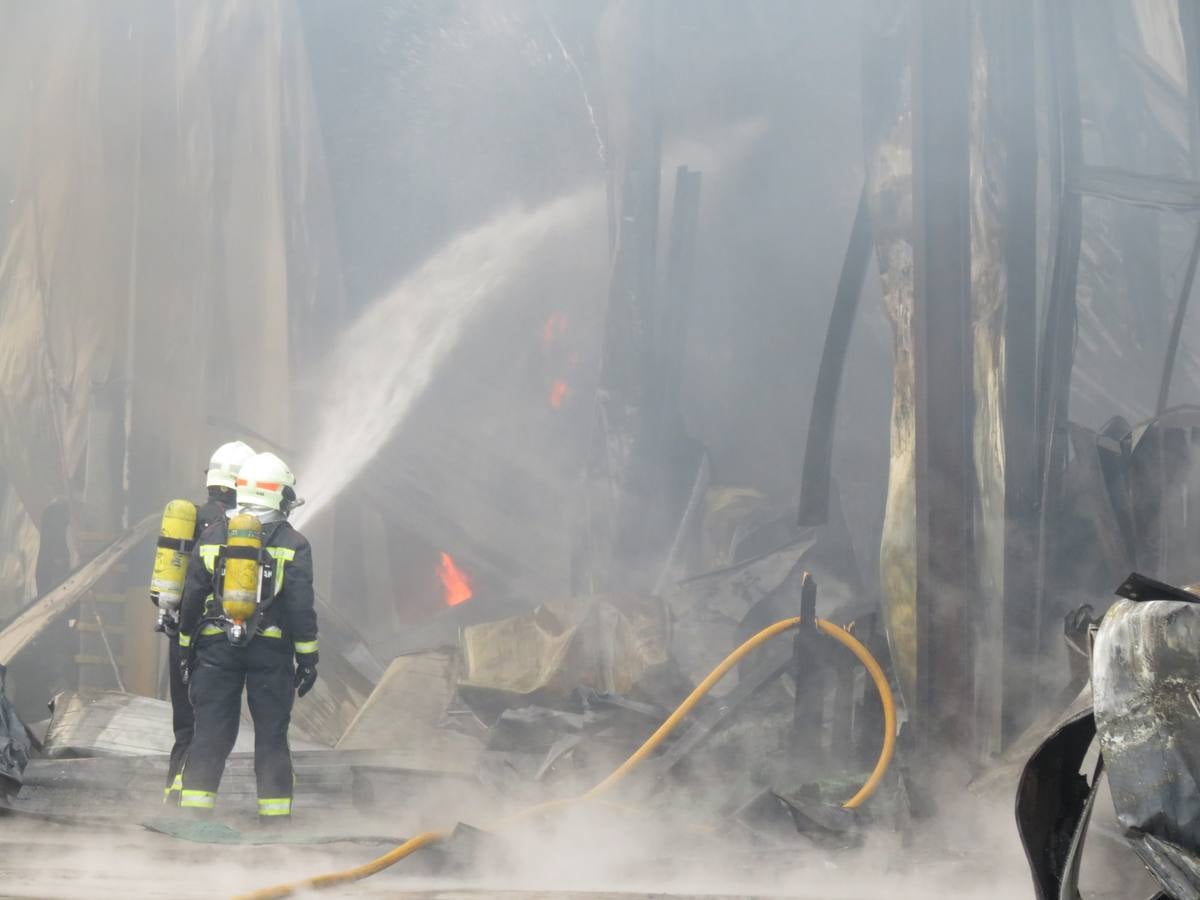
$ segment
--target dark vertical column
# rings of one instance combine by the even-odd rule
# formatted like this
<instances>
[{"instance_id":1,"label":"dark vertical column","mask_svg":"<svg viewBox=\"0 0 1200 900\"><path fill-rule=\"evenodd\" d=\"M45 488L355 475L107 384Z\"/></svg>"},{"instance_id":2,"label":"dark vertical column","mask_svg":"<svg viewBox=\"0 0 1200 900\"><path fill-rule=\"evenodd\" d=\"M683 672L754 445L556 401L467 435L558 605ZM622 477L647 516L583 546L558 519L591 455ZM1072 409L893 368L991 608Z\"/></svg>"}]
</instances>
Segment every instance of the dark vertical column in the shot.
<instances>
[{"instance_id":1,"label":"dark vertical column","mask_svg":"<svg viewBox=\"0 0 1200 900\"><path fill-rule=\"evenodd\" d=\"M918 742L923 749L967 753L973 730L973 644L969 622L969 603L975 581L973 572L972 407L968 106L971 46L967 5L958 0L915 0L913 108L914 296L913 318L916 373L917 682L914 713Z\"/></svg>"},{"instance_id":2,"label":"dark vertical column","mask_svg":"<svg viewBox=\"0 0 1200 900\"><path fill-rule=\"evenodd\" d=\"M575 590L594 591L648 588L652 578L647 567L662 557L656 549L653 495L659 490L655 435L653 382L656 358L655 323L655 290L661 154L654 51L657 4L651 0L619 0L606 12L598 40L604 75L609 157L608 187L612 250L609 293L595 431L588 466L583 530L573 560Z\"/></svg>"},{"instance_id":3,"label":"dark vertical column","mask_svg":"<svg viewBox=\"0 0 1200 900\"><path fill-rule=\"evenodd\" d=\"M1069 387L1072 370L1076 320L1076 293L1082 234L1082 204L1080 195L1068 186L1074 182L1082 161L1081 123L1074 33L1069 3L1046 2L1058 142L1057 153L1052 155L1051 177L1053 201L1057 209L1050 282L1045 321L1038 354L1037 415L1038 431L1037 440L1038 480L1035 585L1028 623L1031 634L1029 644L1034 663L1030 676L1037 691L1037 664L1050 646L1055 623L1047 621L1045 606L1048 578L1056 551L1053 524L1058 511L1067 456Z\"/></svg>"},{"instance_id":4,"label":"dark vertical column","mask_svg":"<svg viewBox=\"0 0 1200 900\"><path fill-rule=\"evenodd\" d=\"M658 405L664 444L669 444L681 437L682 421L679 408L689 321L702 174L680 165L676 173L669 246L667 253L664 292L658 324L658 346L660 399Z\"/></svg>"},{"instance_id":5,"label":"dark vertical column","mask_svg":"<svg viewBox=\"0 0 1200 900\"><path fill-rule=\"evenodd\" d=\"M1036 359L1037 319L1036 248L1037 144L1035 112L1036 94L1035 58L1029 49L1034 46L1034 0L997 0L1002 13L1002 33L995 34L1002 81L1008 193L1005 222L1006 307L1005 312L1005 552L1002 627L1002 683L1000 737L1005 746L1027 725L1034 698L1029 652L1033 644L1032 616L1033 612L1037 483L1036 428Z\"/></svg>"},{"instance_id":6,"label":"dark vertical column","mask_svg":"<svg viewBox=\"0 0 1200 900\"><path fill-rule=\"evenodd\" d=\"M868 191L865 183L859 201L833 304L824 344L810 413L801 479L798 521L801 526L821 526L828 520L832 457L840 385L858 308L861 291L873 247Z\"/></svg>"}]
</instances>

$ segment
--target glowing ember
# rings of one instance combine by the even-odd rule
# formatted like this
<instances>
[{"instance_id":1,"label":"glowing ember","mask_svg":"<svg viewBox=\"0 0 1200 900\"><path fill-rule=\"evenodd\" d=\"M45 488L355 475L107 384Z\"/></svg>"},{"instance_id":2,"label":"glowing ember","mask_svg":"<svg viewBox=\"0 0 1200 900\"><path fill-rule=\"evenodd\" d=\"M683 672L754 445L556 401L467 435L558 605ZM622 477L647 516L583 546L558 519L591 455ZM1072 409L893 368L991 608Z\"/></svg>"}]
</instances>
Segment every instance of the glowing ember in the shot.
<instances>
[{"instance_id":1,"label":"glowing ember","mask_svg":"<svg viewBox=\"0 0 1200 900\"><path fill-rule=\"evenodd\" d=\"M546 321L543 328L543 341L546 346L550 345L565 334L567 327L567 317L561 313L553 313Z\"/></svg>"},{"instance_id":2,"label":"glowing ember","mask_svg":"<svg viewBox=\"0 0 1200 900\"><path fill-rule=\"evenodd\" d=\"M556 409L560 408L569 391L567 383L562 380L556 380L552 385L549 396L549 402L552 408Z\"/></svg>"},{"instance_id":3,"label":"glowing ember","mask_svg":"<svg viewBox=\"0 0 1200 900\"><path fill-rule=\"evenodd\" d=\"M449 554L442 552L438 574L444 588L445 602L447 606L456 606L470 599L473 594L468 576L459 569Z\"/></svg>"}]
</instances>

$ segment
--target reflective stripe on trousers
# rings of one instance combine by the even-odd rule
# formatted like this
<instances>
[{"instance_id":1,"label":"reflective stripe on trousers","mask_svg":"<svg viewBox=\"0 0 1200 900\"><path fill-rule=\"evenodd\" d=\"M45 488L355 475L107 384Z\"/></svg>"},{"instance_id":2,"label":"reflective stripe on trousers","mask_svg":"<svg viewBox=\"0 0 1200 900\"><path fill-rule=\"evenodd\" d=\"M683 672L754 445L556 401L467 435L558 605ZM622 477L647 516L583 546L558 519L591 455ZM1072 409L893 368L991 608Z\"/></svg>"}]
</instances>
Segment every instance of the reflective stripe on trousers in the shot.
<instances>
[{"instance_id":1,"label":"reflective stripe on trousers","mask_svg":"<svg viewBox=\"0 0 1200 900\"><path fill-rule=\"evenodd\" d=\"M288 816L291 812L292 799L288 797L282 798L262 798L258 799L258 814L263 817L274 816Z\"/></svg>"},{"instance_id":2,"label":"reflective stripe on trousers","mask_svg":"<svg viewBox=\"0 0 1200 900\"><path fill-rule=\"evenodd\" d=\"M216 793L208 791L189 789L183 789L181 792L180 806L184 808L203 809L213 809L215 805Z\"/></svg>"},{"instance_id":3,"label":"reflective stripe on trousers","mask_svg":"<svg viewBox=\"0 0 1200 900\"><path fill-rule=\"evenodd\" d=\"M172 783L168 786L164 788L164 804L172 801L171 793L178 793L182 792L182 773L176 774Z\"/></svg>"}]
</instances>

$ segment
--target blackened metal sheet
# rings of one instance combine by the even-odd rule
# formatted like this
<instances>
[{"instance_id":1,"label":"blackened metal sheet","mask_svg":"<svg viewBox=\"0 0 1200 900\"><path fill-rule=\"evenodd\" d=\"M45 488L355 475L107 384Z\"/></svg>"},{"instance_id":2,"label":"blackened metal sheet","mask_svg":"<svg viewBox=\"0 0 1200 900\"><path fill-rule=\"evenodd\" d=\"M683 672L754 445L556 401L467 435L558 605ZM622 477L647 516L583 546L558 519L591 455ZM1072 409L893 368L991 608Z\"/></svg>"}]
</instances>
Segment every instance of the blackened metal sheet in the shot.
<instances>
[{"instance_id":1,"label":"blackened metal sheet","mask_svg":"<svg viewBox=\"0 0 1200 900\"><path fill-rule=\"evenodd\" d=\"M25 726L17 715L15 710L6 697L4 691L6 669L0 664L0 797L18 792L22 784L24 770L29 761L31 750L31 742Z\"/></svg>"},{"instance_id":2,"label":"blackened metal sheet","mask_svg":"<svg viewBox=\"0 0 1200 900\"><path fill-rule=\"evenodd\" d=\"M1200 900L1200 862L1195 855L1172 843L1149 835L1140 835L1131 842L1134 850L1150 872L1168 893L1163 900Z\"/></svg>"},{"instance_id":3,"label":"blackened metal sheet","mask_svg":"<svg viewBox=\"0 0 1200 900\"><path fill-rule=\"evenodd\" d=\"M1200 645L1200 604L1163 600L1144 602L1120 600L1109 610L1096 635L1093 654L1093 689L1097 730L1108 768L1114 804L1121 827L1171 841L1192 852L1200 850L1200 670L1195 649Z\"/></svg>"},{"instance_id":4,"label":"blackened metal sheet","mask_svg":"<svg viewBox=\"0 0 1200 900\"><path fill-rule=\"evenodd\" d=\"M1095 734L1093 715L1089 708L1072 707L1067 717L1052 729L1030 757L1021 774L1016 795L1016 819L1018 831L1031 871L1037 900L1058 900L1063 874L1068 868L1073 837L1086 809L1090 790L1086 778L1080 774L1080 767Z\"/></svg>"}]
</instances>

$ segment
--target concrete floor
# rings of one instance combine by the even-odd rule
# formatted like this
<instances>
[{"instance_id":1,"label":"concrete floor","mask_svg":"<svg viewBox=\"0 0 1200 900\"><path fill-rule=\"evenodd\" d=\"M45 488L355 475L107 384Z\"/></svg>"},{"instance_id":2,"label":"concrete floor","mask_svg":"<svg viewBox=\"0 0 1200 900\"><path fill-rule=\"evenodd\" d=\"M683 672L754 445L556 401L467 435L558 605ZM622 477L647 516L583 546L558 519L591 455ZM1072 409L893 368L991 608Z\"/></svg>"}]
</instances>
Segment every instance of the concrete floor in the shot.
<instances>
[{"instance_id":1,"label":"concrete floor","mask_svg":"<svg viewBox=\"0 0 1200 900\"><path fill-rule=\"evenodd\" d=\"M890 900L921 900L933 896L953 896L961 900L1023 900L1032 894L1025 862L1015 837L1009 802L971 807L961 798L953 819L924 835L868 834L865 848L855 851L823 851L798 840L771 849L756 846L729 823L714 823L700 836L659 808L628 819L626 813L576 807L519 830L506 829L499 834L468 833L444 849L424 851L365 881L321 894L326 897L398 897L443 900L575 898L590 900L783 897L812 900L886 897ZM400 837L462 821L483 824L499 818L472 793L456 798L449 785L437 779L428 791L418 790L422 779L375 785L365 807L350 802L354 781L342 767L300 769L297 819L288 836L360 836L336 843L240 845L200 844L149 831L139 823L162 816L161 771L118 759L31 764L28 785L17 800L23 812L0 817L0 898L223 898L364 863L389 850ZM231 767L229 790L222 786L223 821L252 839L263 838L254 821L252 773L242 760ZM1084 894L1090 900L1147 895L1104 892L1115 883L1108 877ZM71 823L47 822L46 816L79 817Z\"/></svg>"},{"instance_id":2,"label":"concrete floor","mask_svg":"<svg viewBox=\"0 0 1200 900\"><path fill-rule=\"evenodd\" d=\"M132 827L114 827L106 831L8 818L0 820L0 896L26 898L190 898L230 897L243 892L363 863L390 848L359 843L307 845L232 846L196 844ZM797 866L780 865L778 856L744 886L729 883L741 880L745 868L722 877L715 872L679 873L661 883L650 877L627 885L603 877L604 867L574 876L563 870L525 871L538 849L513 847L512 871L432 875L414 858L361 883L321 893L326 897L401 897L428 900L475 900L486 897L519 900L566 897L582 900L624 900L650 898L723 900L777 897L838 900L887 896L891 900L940 896L994 900L1029 897L1027 877L1018 870L1012 880L994 869L981 878L977 865L957 858L931 862L923 871L894 869L886 854L873 857L871 866L851 861L811 860Z\"/></svg>"}]
</instances>

